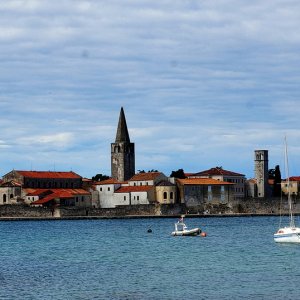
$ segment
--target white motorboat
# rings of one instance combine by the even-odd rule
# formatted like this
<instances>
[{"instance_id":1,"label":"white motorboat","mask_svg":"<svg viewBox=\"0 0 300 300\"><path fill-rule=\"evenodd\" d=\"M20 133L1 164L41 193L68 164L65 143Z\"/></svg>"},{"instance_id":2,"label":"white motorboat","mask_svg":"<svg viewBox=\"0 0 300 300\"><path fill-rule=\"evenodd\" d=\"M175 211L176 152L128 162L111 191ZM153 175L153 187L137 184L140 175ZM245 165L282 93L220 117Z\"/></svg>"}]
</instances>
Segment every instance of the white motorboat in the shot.
<instances>
[{"instance_id":1,"label":"white motorboat","mask_svg":"<svg viewBox=\"0 0 300 300\"><path fill-rule=\"evenodd\" d=\"M175 231L174 231L170 234L173 236L197 236L201 234L201 229L199 228L188 229L186 225L183 220L183 216L176 224L175 222Z\"/></svg>"},{"instance_id":2,"label":"white motorboat","mask_svg":"<svg viewBox=\"0 0 300 300\"><path fill-rule=\"evenodd\" d=\"M277 232L274 235L274 241L280 243L300 243L300 228L295 226L295 222L293 212L292 206L292 202L290 190L289 174L288 167L287 147L287 143L285 138L285 168L287 179L288 202L289 210L289 226L283 227L284 228L279 228Z\"/></svg>"}]
</instances>

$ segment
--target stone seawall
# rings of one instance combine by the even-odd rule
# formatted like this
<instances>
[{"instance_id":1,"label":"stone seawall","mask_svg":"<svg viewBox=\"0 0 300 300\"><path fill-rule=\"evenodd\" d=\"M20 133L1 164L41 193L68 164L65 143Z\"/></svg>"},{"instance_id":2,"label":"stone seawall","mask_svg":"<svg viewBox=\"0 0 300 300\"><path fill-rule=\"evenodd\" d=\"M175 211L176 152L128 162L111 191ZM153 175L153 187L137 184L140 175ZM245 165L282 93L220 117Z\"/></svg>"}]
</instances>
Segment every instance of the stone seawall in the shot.
<instances>
[{"instance_id":1,"label":"stone seawall","mask_svg":"<svg viewBox=\"0 0 300 300\"><path fill-rule=\"evenodd\" d=\"M106 209L65 207L61 207L54 210L49 208L36 207L32 207L25 205L0 205L0 219L36 218L43 218L47 219L54 218L60 218L64 219L72 218L85 217L89 218L98 217L108 218L112 217L141 216L177 216L182 214L199 215L220 215L249 214L253 215L270 214L288 214L288 208L286 200L274 198L270 199L249 199L235 200L228 204L208 204L200 206L188 207L182 204L162 205L157 204L129 206L122 206L112 209ZM300 203L294 203L295 213L300 215Z\"/></svg>"},{"instance_id":2,"label":"stone seawall","mask_svg":"<svg viewBox=\"0 0 300 300\"><path fill-rule=\"evenodd\" d=\"M1 205L0 208L0 218L48 218L53 217L53 210L47 208L39 207L31 207L27 205Z\"/></svg>"}]
</instances>

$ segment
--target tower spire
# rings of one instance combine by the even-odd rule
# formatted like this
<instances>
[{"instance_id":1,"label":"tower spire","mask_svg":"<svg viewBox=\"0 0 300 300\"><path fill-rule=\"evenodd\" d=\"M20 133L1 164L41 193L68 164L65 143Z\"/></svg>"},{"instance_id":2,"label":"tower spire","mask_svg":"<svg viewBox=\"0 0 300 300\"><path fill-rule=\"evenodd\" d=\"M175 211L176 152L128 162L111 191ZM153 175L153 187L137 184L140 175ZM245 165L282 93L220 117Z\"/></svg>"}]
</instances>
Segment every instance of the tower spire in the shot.
<instances>
[{"instance_id":1,"label":"tower spire","mask_svg":"<svg viewBox=\"0 0 300 300\"><path fill-rule=\"evenodd\" d=\"M135 174L135 156L134 143L131 143L129 136L123 107L121 107L116 137L115 142L111 144L111 173L113 178L121 182L128 180Z\"/></svg>"},{"instance_id":2,"label":"tower spire","mask_svg":"<svg viewBox=\"0 0 300 300\"><path fill-rule=\"evenodd\" d=\"M127 125L125 115L123 108L122 106L121 108L118 125L116 136L115 143L125 142L130 143L130 140Z\"/></svg>"}]
</instances>

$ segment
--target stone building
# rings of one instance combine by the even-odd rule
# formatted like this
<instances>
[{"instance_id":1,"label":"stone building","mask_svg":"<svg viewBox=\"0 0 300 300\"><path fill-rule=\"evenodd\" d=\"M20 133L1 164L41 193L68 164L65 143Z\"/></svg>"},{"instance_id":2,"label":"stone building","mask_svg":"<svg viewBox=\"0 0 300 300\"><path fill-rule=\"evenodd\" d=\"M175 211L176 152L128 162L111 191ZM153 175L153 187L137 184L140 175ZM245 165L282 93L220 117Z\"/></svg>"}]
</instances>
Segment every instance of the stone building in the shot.
<instances>
[{"instance_id":1,"label":"stone building","mask_svg":"<svg viewBox=\"0 0 300 300\"><path fill-rule=\"evenodd\" d=\"M289 180L285 179L286 180L282 180L281 185L282 193L286 195L288 194L288 192L289 190L291 196L294 197L298 196L299 195L300 187L300 176L291 176L293 177L289 177ZM289 189L288 190L288 185L289 185Z\"/></svg>"},{"instance_id":2,"label":"stone building","mask_svg":"<svg viewBox=\"0 0 300 300\"><path fill-rule=\"evenodd\" d=\"M134 143L131 143L130 140L124 111L122 106L120 113L118 125L115 142L111 144L111 177L119 181L125 181L131 178L135 173L135 152Z\"/></svg>"},{"instance_id":3,"label":"stone building","mask_svg":"<svg viewBox=\"0 0 300 300\"><path fill-rule=\"evenodd\" d=\"M198 206L206 204L226 204L234 199L234 183L227 182L219 180L208 178L189 178L185 179L177 179L177 183L179 190L180 196L180 202L185 204L188 207Z\"/></svg>"},{"instance_id":4,"label":"stone building","mask_svg":"<svg viewBox=\"0 0 300 300\"><path fill-rule=\"evenodd\" d=\"M82 177L74 172L62 172L40 171L24 171L14 170L3 176L2 188L0 186L0 192L2 200L0 204L14 204L13 199L21 199L25 203L37 206L53 206L57 205L64 206L69 206L88 207L92 205L91 197L91 193L82 188L83 184Z\"/></svg>"},{"instance_id":5,"label":"stone building","mask_svg":"<svg viewBox=\"0 0 300 300\"><path fill-rule=\"evenodd\" d=\"M189 178L210 178L226 182L233 183L233 187L234 197L235 199L244 198L246 193L245 184L246 179L244 174L242 174L226 170L221 167L215 167L208 170L203 171L193 174L189 175Z\"/></svg>"},{"instance_id":6,"label":"stone building","mask_svg":"<svg viewBox=\"0 0 300 300\"><path fill-rule=\"evenodd\" d=\"M82 187L82 177L74 172L63 172L41 171L24 171L14 170L3 176L3 182L7 182L12 180L21 184L22 188L34 188L38 189L42 188L46 189L51 188L70 188L74 189Z\"/></svg>"},{"instance_id":7,"label":"stone building","mask_svg":"<svg viewBox=\"0 0 300 300\"><path fill-rule=\"evenodd\" d=\"M21 184L12 180L5 182L2 181L0 185L0 205L10 204L14 204L21 201Z\"/></svg>"},{"instance_id":8,"label":"stone building","mask_svg":"<svg viewBox=\"0 0 300 300\"><path fill-rule=\"evenodd\" d=\"M156 194L156 201L161 204L172 204L176 203L177 199L177 189L176 185L168 181L165 180L160 182L156 185L156 190L155 188Z\"/></svg>"}]
</instances>

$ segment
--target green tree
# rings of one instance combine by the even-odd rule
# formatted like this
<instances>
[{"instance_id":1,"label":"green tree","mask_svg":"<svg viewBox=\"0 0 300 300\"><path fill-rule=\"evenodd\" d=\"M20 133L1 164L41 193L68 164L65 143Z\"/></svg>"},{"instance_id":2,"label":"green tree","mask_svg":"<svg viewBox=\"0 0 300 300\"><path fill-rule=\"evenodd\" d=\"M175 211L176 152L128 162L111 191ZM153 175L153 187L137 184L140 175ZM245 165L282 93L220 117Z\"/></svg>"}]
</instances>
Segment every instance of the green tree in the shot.
<instances>
[{"instance_id":1,"label":"green tree","mask_svg":"<svg viewBox=\"0 0 300 300\"><path fill-rule=\"evenodd\" d=\"M281 173L279 165L276 165L274 172L274 180L273 195L276 197L280 197L281 195Z\"/></svg>"},{"instance_id":2,"label":"green tree","mask_svg":"<svg viewBox=\"0 0 300 300\"><path fill-rule=\"evenodd\" d=\"M173 177L181 179L187 178L186 177L183 169L179 169L176 171L172 171L172 174L171 172L170 177Z\"/></svg>"},{"instance_id":3,"label":"green tree","mask_svg":"<svg viewBox=\"0 0 300 300\"><path fill-rule=\"evenodd\" d=\"M104 180L109 179L109 176L101 174L97 174L91 178L93 179L91 180L96 181L100 181Z\"/></svg>"}]
</instances>

